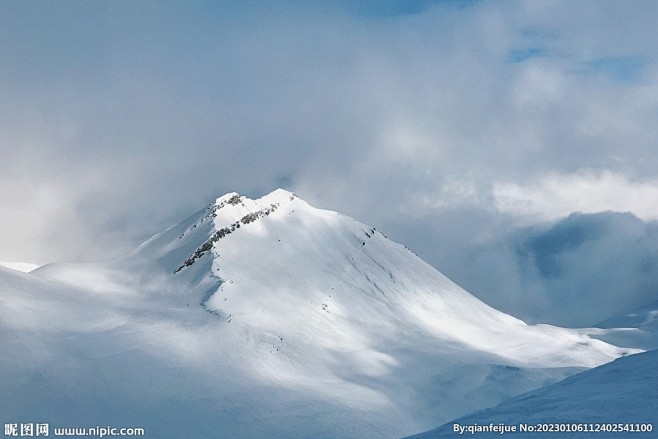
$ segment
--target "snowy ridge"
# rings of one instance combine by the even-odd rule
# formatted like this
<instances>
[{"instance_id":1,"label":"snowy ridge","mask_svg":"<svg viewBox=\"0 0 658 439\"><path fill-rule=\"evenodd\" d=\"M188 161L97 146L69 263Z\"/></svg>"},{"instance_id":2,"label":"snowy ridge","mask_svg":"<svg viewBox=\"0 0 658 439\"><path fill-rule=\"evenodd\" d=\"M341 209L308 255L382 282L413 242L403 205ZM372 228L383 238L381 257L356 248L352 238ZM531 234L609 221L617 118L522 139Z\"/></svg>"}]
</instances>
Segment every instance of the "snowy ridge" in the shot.
<instances>
[{"instance_id":1,"label":"snowy ridge","mask_svg":"<svg viewBox=\"0 0 658 439\"><path fill-rule=\"evenodd\" d=\"M0 266L27 273L36 269L39 268L39 265L31 263L19 262L4 262L0 261Z\"/></svg>"},{"instance_id":2,"label":"snowy ridge","mask_svg":"<svg viewBox=\"0 0 658 439\"><path fill-rule=\"evenodd\" d=\"M213 235L198 248L194 252L191 256L187 258L183 264L176 269L175 273L191 265L199 258L208 252L218 240L233 232L241 227L241 225L246 225L255 221L264 216L268 215L276 210L278 206L278 202L277 204L272 204L268 207L255 212L248 213L239 220L231 224L230 226L221 228L213 233ZM216 218L216 210L213 214Z\"/></svg>"},{"instance_id":3,"label":"snowy ridge","mask_svg":"<svg viewBox=\"0 0 658 439\"><path fill-rule=\"evenodd\" d=\"M623 346L645 350L649 350L658 349L658 302L653 302L628 313L614 317L607 320L596 325L597 328L602 328L599 333L595 336L599 339L619 346Z\"/></svg>"},{"instance_id":4,"label":"snowy ridge","mask_svg":"<svg viewBox=\"0 0 658 439\"><path fill-rule=\"evenodd\" d=\"M195 228L207 220L211 217L215 219L215 232L200 246L174 271L177 272L191 265L210 250L215 242L238 229L243 225L249 224L264 216L267 216L278 208L281 202L292 201L295 199L296 195L280 189L267 196L267 200L272 201L268 206L262 207L265 203L264 198L259 200L252 200L233 192L218 198L206 211L207 212L201 219L182 234L179 238L183 238L190 230ZM234 206L230 211L222 210L225 206ZM232 221L230 225L222 226L226 221ZM239 215L243 216L236 220Z\"/></svg>"},{"instance_id":5,"label":"snowy ridge","mask_svg":"<svg viewBox=\"0 0 658 439\"><path fill-rule=\"evenodd\" d=\"M3 270L3 286L18 282L22 287L0 289L0 310L5 317L0 322L0 347L15 353L0 359L2 394L15 397L0 399L0 410L15 420L30 415L90 424L145 423L156 438L218 437L214 426L221 425L223 437L401 437L497 403L638 350L621 348L595 338L599 329L567 329L544 325L528 325L479 301L401 245L392 242L371 227L339 213L315 208L288 191L278 190L255 201L231 192L177 225L157 235L127 255L108 261L84 264L51 264L26 275ZM204 420L193 431L177 429L174 424L189 426L191 418ZM12 350L17 340L31 349ZM86 401L84 410L76 410L76 401Z\"/></svg>"},{"instance_id":6,"label":"snowy ridge","mask_svg":"<svg viewBox=\"0 0 658 439\"><path fill-rule=\"evenodd\" d=\"M430 431L409 437L415 439L454 438L456 434L453 427L455 423L465 426L477 424L483 426L504 424L518 426L520 421L531 425L544 424L605 424L640 425L653 424L652 430L658 428L655 424L656 415L655 410L658 399L656 392L658 385L658 350L648 352L619 359L611 363L586 371L557 383L528 393L505 402L493 408L484 410L456 420ZM562 438L630 437L634 438L655 437L656 431L638 432L622 431L616 432L572 432L552 433ZM495 433L479 433L477 437L491 438L501 436ZM540 437L550 433L523 434Z\"/></svg>"},{"instance_id":7,"label":"snowy ridge","mask_svg":"<svg viewBox=\"0 0 658 439\"><path fill-rule=\"evenodd\" d=\"M658 333L658 301L646 305L632 312L616 317L607 320L597 325L598 327L605 328L636 328L654 333Z\"/></svg>"}]
</instances>

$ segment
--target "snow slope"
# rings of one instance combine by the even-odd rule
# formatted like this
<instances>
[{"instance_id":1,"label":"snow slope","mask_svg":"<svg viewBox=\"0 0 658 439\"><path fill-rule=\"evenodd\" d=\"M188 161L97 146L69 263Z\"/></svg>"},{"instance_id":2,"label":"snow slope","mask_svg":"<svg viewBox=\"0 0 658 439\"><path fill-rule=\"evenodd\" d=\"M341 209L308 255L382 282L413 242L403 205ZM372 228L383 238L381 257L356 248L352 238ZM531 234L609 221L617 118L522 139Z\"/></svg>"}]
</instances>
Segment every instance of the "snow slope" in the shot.
<instances>
[{"instance_id":1,"label":"snow slope","mask_svg":"<svg viewBox=\"0 0 658 439\"><path fill-rule=\"evenodd\" d=\"M522 422L533 425L542 424L606 424L610 423L633 424L652 424L653 432L613 432L537 433L533 434L523 433L523 437L552 435L560 438L638 437L656 437L658 396L658 349L644 353L629 356L570 377L560 382L528 393L505 402L491 409L487 409L451 422L434 430L411 437L418 439L443 438L453 438L459 436L454 430L455 423L465 426L496 424L517 425ZM500 434L490 432L475 435L482 438L500 437Z\"/></svg>"},{"instance_id":2,"label":"snow slope","mask_svg":"<svg viewBox=\"0 0 658 439\"><path fill-rule=\"evenodd\" d=\"M31 263L19 262L4 262L0 261L0 266L23 272L29 272L39 267L39 265Z\"/></svg>"},{"instance_id":3,"label":"snow slope","mask_svg":"<svg viewBox=\"0 0 658 439\"><path fill-rule=\"evenodd\" d=\"M629 313L614 317L596 325L597 328L602 328L592 335L597 338L615 345L646 350L658 349L658 302L653 302Z\"/></svg>"},{"instance_id":4,"label":"snow slope","mask_svg":"<svg viewBox=\"0 0 658 439\"><path fill-rule=\"evenodd\" d=\"M279 189L255 201L232 192L123 257L98 263L46 265L28 274L0 269L0 349L10 354L0 357L0 415L8 422L46 422L74 426L117 425L145 427L148 437L166 438L265 437L401 437L542 386L638 350L616 347L595 338L596 329L572 330L543 325L530 326L479 301L399 244L393 243L376 230L338 213L314 208L293 194Z\"/></svg>"},{"instance_id":5,"label":"snow slope","mask_svg":"<svg viewBox=\"0 0 658 439\"><path fill-rule=\"evenodd\" d=\"M605 328L636 328L653 333L658 333L658 301L646 305L632 312L616 317L607 320L597 325L598 327Z\"/></svg>"}]
</instances>

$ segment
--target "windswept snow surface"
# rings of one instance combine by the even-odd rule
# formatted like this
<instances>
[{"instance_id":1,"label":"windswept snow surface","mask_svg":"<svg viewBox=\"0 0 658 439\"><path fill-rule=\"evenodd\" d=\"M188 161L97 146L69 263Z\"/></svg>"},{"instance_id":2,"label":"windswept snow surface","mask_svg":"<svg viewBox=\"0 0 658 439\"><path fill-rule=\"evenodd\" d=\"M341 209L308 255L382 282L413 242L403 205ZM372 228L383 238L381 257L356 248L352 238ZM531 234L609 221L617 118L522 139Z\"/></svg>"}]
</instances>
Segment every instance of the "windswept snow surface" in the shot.
<instances>
[{"instance_id":1,"label":"windswept snow surface","mask_svg":"<svg viewBox=\"0 0 658 439\"><path fill-rule=\"evenodd\" d=\"M642 307L630 313L609 319L597 325L598 327L605 328L637 328L654 334L658 333L658 300Z\"/></svg>"},{"instance_id":2,"label":"windswept snow surface","mask_svg":"<svg viewBox=\"0 0 658 439\"><path fill-rule=\"evenodd\" d=\"M653 302L634 311L611 318L595 326L602 329L592 330L592 335L596 338L618 346L648 350L658 349L658 302Z\"/></svg>"},{"instance_id":3,"label":"windswept snow surface","mask_svg":"<svg viewBox=\"0 0 658 439\"><path fill-rule=\"evenodd\" d=\"M456 438L460 435L454 431L454 425L469 426L479 425L483 426L504 424L518 426L521 422L531 425L548 424L562 424L566 425L581 424L591 425L604 424L622 424L622 429L618 432L535 433L507 434L502 437L545 437L546 435L563 438L599 438L603 437L626 438L641 438L656 437L656 425L658 401L658 349L626 357L568 378L560 382L528 393L505 402L495 407L461 418L429 432L413 436L414 439ZM652 432L635 432L623 431L630 423L629 429L640 424L652 424ZM472 437L485 438L501 437L498 433L478 433Z\"/></svg>"},{"instance_id":4,"label":"windswept snow surface","mask_svg":"<svg viewBox=\"0 0 658 439\"><path fill-rule=\"evenodd\" d=\"M572 330L545 325L528 325L479 301L399 244L393 243L373 228L338 213L314 208L290 192L278 190L255 201L231 192L183 222L157 235L126 256L99 263L46 265L28 274L0 268L0 416L7 422L48 422L55 426L133 426L145 428L148 438L274 437L391 438L412 434L547 384L638 350L619 348L592 337L595 329Z\"/></svg>"}]
</instances>

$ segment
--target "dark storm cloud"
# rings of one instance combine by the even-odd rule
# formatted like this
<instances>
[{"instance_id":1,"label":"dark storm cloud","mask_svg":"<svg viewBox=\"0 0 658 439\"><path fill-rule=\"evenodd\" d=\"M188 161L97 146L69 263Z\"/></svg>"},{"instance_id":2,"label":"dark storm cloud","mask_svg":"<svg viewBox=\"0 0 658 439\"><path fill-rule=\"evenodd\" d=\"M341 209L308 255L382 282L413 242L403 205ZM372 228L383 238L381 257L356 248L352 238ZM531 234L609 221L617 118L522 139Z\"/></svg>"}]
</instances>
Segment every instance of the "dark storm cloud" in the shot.
<instances>
[{"instance_id":1,"label":"dark storm cloud","mask_svg":"<svg viewBox=\"0 0 658 439\"><path fill-rule=\"evenodd\" d=\"M636 2L632 9L618 2L471 2L418 0L381 2L4 2L0 4L0 173L2 216L0 259L45 263L53 260L101 258L124 251L230 190L257 197L283 185L317 206L338 210L385 230L393 238L407 244L440 269L464 262L472 247L529 222L527 205L541 221L581 209L579 199L553 195L577 193L597 210L618 209L628 194L654 194L658 129L657 41L654 37L658 6L655 2ZM591 195L599 175L613 175L607 181L626 181L625 191L608 190L609 198ZM491 264L508 265L510 278L521 277L509 260L490 253ZM475 277L494 279L485 263ZM652 217L658 210L645 209L637 215Z\"/></svg>"}]
</instances>

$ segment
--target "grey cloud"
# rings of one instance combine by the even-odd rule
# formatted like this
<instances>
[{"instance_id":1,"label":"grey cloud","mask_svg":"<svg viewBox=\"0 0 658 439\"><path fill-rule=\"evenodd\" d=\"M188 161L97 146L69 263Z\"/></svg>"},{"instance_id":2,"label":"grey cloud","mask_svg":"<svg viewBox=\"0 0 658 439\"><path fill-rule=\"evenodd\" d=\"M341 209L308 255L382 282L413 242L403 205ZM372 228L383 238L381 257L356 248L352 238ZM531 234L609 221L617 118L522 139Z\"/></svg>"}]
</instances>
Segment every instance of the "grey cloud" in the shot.
<instances>
[{"instance_id":1,"label":"grey cloud","mask_svg":"<svg viewBox=\"0 0 658 439\"><path fill-rule=\"evenodd\" d=\"M435 251L441 255L436 261L448 275L489 304L531 322L539 322L578 327L592 325L658 299L658 223L642 221L630 214L605 212L596 214L573 214L554 223L506 230L498 224L499 233L484 239L472 239L469 247L450 242L446 249ZM464 230L457 234L458 239L468 240L468 233Z\"/></svg>"}]
</instances>

